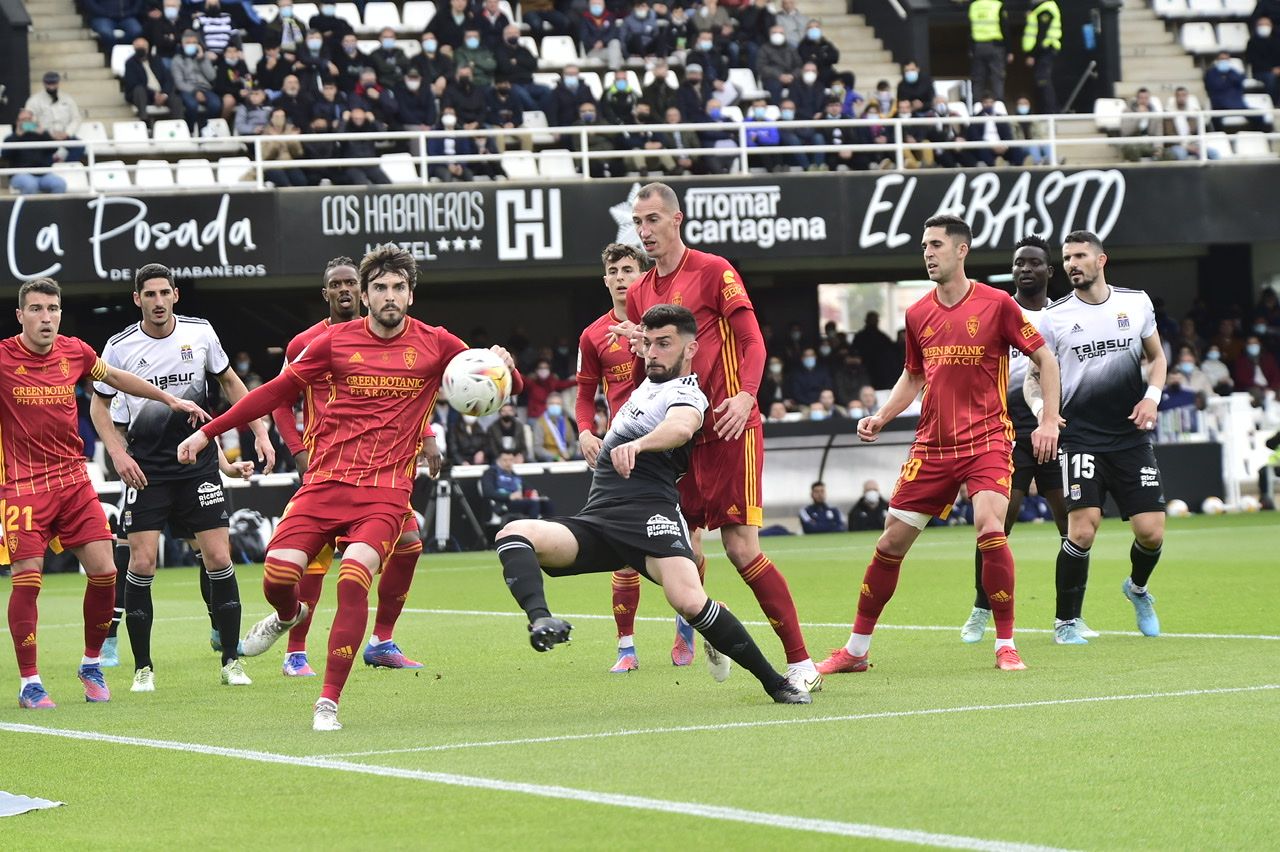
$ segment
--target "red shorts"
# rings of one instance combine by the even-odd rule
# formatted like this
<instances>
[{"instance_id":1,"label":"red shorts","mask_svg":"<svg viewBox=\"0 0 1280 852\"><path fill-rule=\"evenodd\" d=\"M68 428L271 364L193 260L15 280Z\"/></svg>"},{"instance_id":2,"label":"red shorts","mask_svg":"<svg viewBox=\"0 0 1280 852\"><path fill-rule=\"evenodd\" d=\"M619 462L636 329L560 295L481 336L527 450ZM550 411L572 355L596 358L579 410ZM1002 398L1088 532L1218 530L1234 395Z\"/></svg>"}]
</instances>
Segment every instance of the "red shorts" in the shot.
<instances>
[{"instance_id":1,"label":"red shorts","mask_svg":"<svg viewBox=\"0 0 1280 852\"><path fill-rule=\"evenodd\" d=\"M763 463L762 428L758 425L747 428L737 441L715 439L694 446L688 471L678 484L682 512L690 528L701 527L712 530L728 525L762 526L762 494L761 479Z\"/></svg>"},{"instance_id":2,"label":"red shorts","mask_svg":"<svg viewBox=\"0 0 1280 852\"><path fill-rule=\"evenodd\" d=\"M955 459L937 460L924 460L913 451L903 465L890 500L891 508L946 518L950 512L962 483L966 485L970 496L981 491L996 491L1007 498L1010 493L1013 465L1010 451L996 451Z\"/></svg>"},{"instance_id":3,"label":"red shorts","mask_svg":"<svg viewBox=\"0 0 1280 852\"><path fill-rule=\"evenodd\" d=\"M344 544L355 542L367 544L378 552L380 559L386 559L405 525L408 495L401 491L363 486L359 487L332 481L302 487L290 501L271 539L268 550L293 549L302 551L311 559L335 541Z\"/></svg>"},{"instance_id":4,"label":"red shorts","mask_svg":"<svg viewBox=\"0 0 1280 852\"><path fill-rule=\"evenodd\" d=\"M4 540L0 552L0 564L8 564L19 560L43 557L50 544L58 551L76 548L94 541L114 541L114 536L92 483L87 482L54 491L10 497L0 502L0 513L4 521Z\"/></svg>"},{"instance_id":5,"label":"red shorts","mask_svg":"<svg viewBox=\"0 0 1280 852\"><path fill-rule=\"evenodd\" d=\"M343 536L325 545L318 554L312 556L311 560L304 573L325 575L329 571L334 555L335 546L340 546L350 538ZM411 510L404 514L401 529L401 536L407 533L417 533L420 529L415 512Z\"/></svg>"}]
</instances>

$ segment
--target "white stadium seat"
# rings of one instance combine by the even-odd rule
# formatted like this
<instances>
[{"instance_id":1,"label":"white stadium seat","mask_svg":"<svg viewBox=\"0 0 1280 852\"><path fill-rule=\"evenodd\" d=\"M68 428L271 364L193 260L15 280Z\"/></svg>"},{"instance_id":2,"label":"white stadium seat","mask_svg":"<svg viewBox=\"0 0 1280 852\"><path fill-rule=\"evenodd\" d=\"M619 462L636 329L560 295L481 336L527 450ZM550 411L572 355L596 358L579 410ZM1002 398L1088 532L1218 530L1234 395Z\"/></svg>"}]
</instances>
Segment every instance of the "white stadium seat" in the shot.
<instances>
[{"instance_id":1,"label":"white stadium seat","mask_svg":"<svg viewBox=\"0 0 1280 852\"><path fill-rule=\"evenodd\" d=\"M1244 53L1250 38L1250 33L1248 24L1241 22L1225 22L1217 25L1217 41L1220 49L1233 53Z\"/></svg>"},{"instance_id":2,"label":"white stadium seat","mask_svg":"<svg viewBox=\"0 0 1280 852\"><path fill-rule=\"evenodd\" d=\"M1222 0L1188 0L1188 6L1190 13L1193 17L1219 17L1225 14L1225 11Z\"/></svg>"},{"instance_id":3,"label":"white stadium seat","mask_svg":"<svg viewBox=\"0 0 1280 852\"><path fill-rule=\"evenodd\" d=\"M1187 0L1153 0L1152 6L1156 14L1160 17L1167 20L1172 19L1182 19L1190 16L1190 12L1187 4Z\"/></svg>"},{"instance_id":4,"label":"white stadium seat","mask_svg":"<svg viewBox=\"0 0 1280 852\"><path fill-rule=\"evenodd\" d=\"M736 105L722 106L722 118L726 121L730 121L739 123L743 122L744 118L741 108Z\"/></svg>"},{"instance_id":5,"label":"white stadium seat","mask_svg":"<svg viewBox=\"0 0 1280 852\"><path fill-rule=\"evenodd\" d=\"M1265 111L1266 114L1261 117L1265 124L1270 125L1274 123L1274 117L1275 107L1269 96L1263 93L1248 93L1244 95L1244 101L1247 108Z\"/></svg>"},{"instance_id":6,"label":"white stadium seat","mask_svg":"<svg viewBox=\"0 0 1280 852\"><path fill-rule=\"evenodd\" d=\"M579 59L577 45L575 39L569 36L547 36L542 39L541 50L540 68L560 69L567 65L579 63Z\"/></svg>"},{"instance_id":7,"label":"white stadium seat","mask_svg":"<svg viewBox=\"0 0 1280 852\"><path fill-rule=\"evenodd\" d=\"M1207 151L1215 151L1220 159L1230 159L1234 157L1234 152L1228 134L1221 132L1210 132L1205 134L1205 145Z\"/></svg>"},{"instance_id":8,"label":"white stadium seat","mask_svg":"<svg viewBox=\"0 0 1280 852\"><path fill-rule=\"evenodd\" d=\"M753 72L748 68L730 68L728 75L728 82L738 90L740 101L749 101L764 91L758 82Z\"/></svg>"},{"instance_id":9,"label":"white stadium seat","mask_svg":"<svg viewBox=\"0 0 1280 852\"><path fill-rule=\"evenodd\" d=\"M597 72L591 71L580 71L580 81L590 89L597 100L602 99L604 91L600 76Z\"/></svg>"},{"instance_id":10,"label":"white stadium seat","mask_svg":"<svg viewBox=\"0 0 1280 852\"><path fill-rule=\"evenodd\" d=\"M132 186L128 171L123 161L98 161L90 171L90 183L94 191L103 191L123 189L128 189Z\"/></svg>"},{"instance_id":11,"label":"white stadium seat","mask_svg":"<svg viewBox=\"0 0 1280 852\"><path fill-rule=\"evenodd\" d=\"M1121 129L1121 114L1127 110L1127 106L1124 100L1119 98L1096 98L1094 106L1095 125L1099 131L1110 133L1119 133Z\"/></svg>"},{"instance_id":12,"label":"white stadium seat","mask_svg":"<svg viewBox=\"0 0 1280 852\"><path fill-rule=\"evenodd\" d=\"M273 3L265 3L263 4L253 4L254 9L262 20L267 23L275 20L278 16L278 5Z\"/></svg>"},{"instance_id":13,"label":"white stadium seat","mask_svg":"<svg viewBox=\"0 0 1280 852\"><path fill-rule=\"evenodd\" d=\"M218 184L209 160L204 158L180 159L176 165L176 180L177 186L187 188L205 188L216 187Z\"/></svg>"},{"instance_id":14,"label":"white stadium seat","mask_svg":"<svg viewBox=\"0 0 1280 852\"><path fill-rule=\"evenodd\" d=\"M1182 47L1189 52L1197 54L1209 54L1218 52L1218 44L1213 25L1209 23L1197 21L1183 24L1179 33L1179 41Z\"/></svg>"},{"instance_id":15,"label":"white stadium seat","mask_svg":"<svg viewBox=\"0 0 1280 852\"><path fill-rule=\"evenodd\" d=\"M539 171L542 177L562 177L573 178L578 176L574 165L576 158L573 152L567 149L548 149L541 152L538 159Z\"/></svg>"},{"instance_id":16,"label":"white stadium seat","mask_svg":"<svg viewBox=\"0 0 1280 852\"><path fill-rule=\"evenodd\" d=\"M431 21L435 15L435 4L429 0L409 0L404 5L401 11L402 17L402 31L418 36L428 29Z\"/></svg>"},{"instance_id":17,"label":"white stadium seat","mask_svg":"<svg viewBox=\"0 0 1280 852\"><path fill-rule=\"evenodd\" d=\"M90 187L88 171L84 163L74 162L53 163L52 172L65 180L67 193L75 193L90 192ZM89 465L90 469L97 466Z\"/></svg>"},{"instance_id":18,"label":"white stadium seat","mask_svg":"<svg viewBox=\"0 0 1280 852\"><path fill-rule=\"evenodd\" d=\"M190 128L186 121L181 119L166 119L155 121L153 128L153 138L159 149L168 152L192 150L194 146L191 142Z\"/></svg>"},{"instance_id":19,"label":"white stadium seat","mask_svg":"<svg viewBox=\"0 0 1280 852\"><path fill-rule=\"evenodd\" d=\"M112 138L114 150L119 153L145 153L150 150L152 146L146 123L139 120L131 121L114 121L112 127Z\"/></svg>"},{"instance_id":20,"label":"white stadium seat","mask_svg":"<svg viewBox=\"0 0 1280 852\"><path fill-rule=\"evenodd\" d=\"M1265 134L1251 131L1236 133L1233 139L1236 156L1242 158L1270 158L1274 156Z\"/></svg>"},{"instance_id":21,"label":"white stadium seat","mask_svg":"<svg viewBox=\"0 0 1280 852\"><path fill-rule=\"evenodd\" d=\"M531 152L520 150L508 150L501 155L500 162L503 170L508 177L513 180L536 180L539 175L536 156Z\"/></svg>"},{"instance_id":22,"label":"white stadium seat","mask_svg":"<svg viewBox=\"0 0 1280 852\"><path fill-rule=\"evenodd\" d=\"M1254 13L1256 5L1256 0L1223 0L1223 7L1226 14L1233 17L1249 17Z\"/></svg>"},{"instance_id":23,"label":"white stadium seat","mask_svg":"<svg viewBox=\"0 0 1280 852\"><path fill-rule=\"evenodd\" d=\"M402 31L402 24L400 12L395 3L376 0L365 5L363 18L364 24L364 30L357 29L358 32L378 33L383 28L390 27L398 32Z\"/></svg>"},{"instance_id":24,"label":"white stadium seat","mask_svg":"<svg viewBox=\"0 0 1280 852\"><path fill-rule=\"evenodd\" d=\"M531 110L523 112L523 122L521 126L526 129L545 128L549 126L545 113L540 110ZM555 143L555 135L548 133L538 133L531 137L533 146L548 146Z\"/></svg>"},{"instance_id":25,"label":"white stadium seat","mask_svg":"<svg viewBox=\"0 0 1280 852\"><path fill-rule=\"evenodd\" d=\"M532 37L521 35L518 40L518 44L528 50L536 59L539 55L539 51L537 43Z\"/></svg>"},{"instance_id":26,"label":"white stadium seat","mask_svg":"<svg viewBox=\"0 0 1280 852\"><path fill-rule=\"evenodd\" d=\"M137 165L134 180L135 186L140 189L169 189L174 187L175 182L172 165L166 160L139 159Z\"/></svg>"},{"instance_id":27,"label":"white stadium seat","mask_svg":"<svg viewBox=\"0 0 1280 852\"><path fill-rule=\"evenodd\" d=\"M421 184L421 180L414 157L408 153L389 153L380 156L380 167L393 184Z\"/></svg>"},{"instance_id":28,"label":"white stadium seat","mask_svg":"<svg viewBox=\"0 0 1280 852\"><path fill-rule=\"evenodd\" d=\"M242 54L245 62L251 73L256 73L257 66L263 56L264 51L261 43L245 41L242 46Z\"/></svg>"},{"instance_id":29,"label":"white stadium seat","mask_svg":"<svg viewBox=\"0 0 1280 852\"><path fill-rule=\"evenodd\" d=\"M217 164L216 178L218 184L224 187L247 186L253 186L254 169L252 160L245 156L221 158Z\"/></svg>"},{"instance_id":30,"label":"white stadium seat","mask_svg":"<svg viewBox=\"0 0 1280 852\"><path fill-rule=\"evenodd\" d=\"M318 5L315 3L306 2L308 3L294 3L294 17L305 25L319 12Z\"/></svg>"},{"instance_id":31,"label":"white stadium seat","mask_svg":"<svg viewBox=\"0 0 1280 852\"><path fill-rule=\"evenodd\" d=\"M125 69L125 65L127 61L133 54L132 44L117 44L112 49L110 60L110 66L113 73L116 77L123 78Z\"/></svg>"}]
</instances>

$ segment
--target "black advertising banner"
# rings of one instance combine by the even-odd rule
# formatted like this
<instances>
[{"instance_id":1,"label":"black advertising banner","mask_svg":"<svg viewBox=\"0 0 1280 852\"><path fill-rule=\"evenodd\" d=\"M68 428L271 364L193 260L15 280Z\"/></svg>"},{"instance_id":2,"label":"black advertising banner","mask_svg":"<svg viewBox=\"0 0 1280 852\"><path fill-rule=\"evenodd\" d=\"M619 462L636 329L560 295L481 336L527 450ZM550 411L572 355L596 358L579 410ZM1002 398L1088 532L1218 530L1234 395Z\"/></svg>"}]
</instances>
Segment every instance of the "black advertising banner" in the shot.
<instances>
[{"instance_id":1,"label":"black advertising banner","mask_svg":"<svg viewBox=\"0 0 1280 852\"><path fill-rule=\"evenodd\" d=\"M232 193L105 195L92 197L27 199L20 197L0 205L0 227L5 235L5 264L9 276L20 281L47 275L64 282L131 281L134 268L149 262L162 262L174 268L180 278L256 278L279 273L276 246L275 197L267 193L236 192Z\"/></svg>"},{"instance_id":2,"label":"black advertising banner","mask_svg":"<svg viewBox=\"0 0 1280 852\"><path fill-rule=\"evenodd\" d=\"M598 268L600 250L607 242L638 242L629 214L641 181L585 181L561 184L437 184L424 187L340 188L260 192L0 200L0 225L6 236L6 271L17 280L49 274L67 283L128 279L133 269L148 260L168 263L185 279L310 275L325 258L343 253L357 258L377 243L396 242L415 254L429 284L435 271L513 277ZM838 268L853 258L915 253L923 220L940 212L961 215L974 227L974 249L1008 249L1025 234L1036 233L1055 243L1075 228L1089 229L1114 246L1231 243L1273 240L1277 202L1270 188L1280 184L1280 163L1232 164L1201 166L1050 170L1029 169L766 175L718 180L672 180L684 213L683 237L690 246L727 256L738 262L796 260L811 269Z\"/></svg>"}]
</instances>

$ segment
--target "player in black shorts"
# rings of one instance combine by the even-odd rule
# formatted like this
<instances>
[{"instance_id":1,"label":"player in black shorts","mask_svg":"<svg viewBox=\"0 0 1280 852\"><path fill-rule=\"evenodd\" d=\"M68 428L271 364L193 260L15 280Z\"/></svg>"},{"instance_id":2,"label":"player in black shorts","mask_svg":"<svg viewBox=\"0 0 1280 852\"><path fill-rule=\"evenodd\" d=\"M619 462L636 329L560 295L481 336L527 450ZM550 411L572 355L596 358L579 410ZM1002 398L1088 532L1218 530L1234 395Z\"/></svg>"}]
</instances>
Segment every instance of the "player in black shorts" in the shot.
<instances>
[{"instance_id":1,"label":"player in black shorts","mask_svg":"<svg viewBox=\"0 0 1280 852\"><path fill-rule=\"evenodd\" d=\"M1005 535L1011 534L1033 480L1038 494L1047 500L1061 537L1067 534L1067 515L1063 499L1062 477L1058 461L1037 462L1031 444L1031 434L1039 424L1041 400L1025 398L1023 388L1028 370L1035 370L1030 360L1015 348L1010 347L1007 389L1007 410L1015 430L1011 494L1004 525ZM1012 268L1015 290L1014 299L1022 309L1027 320L1038 329L1048 302L1048 286L1054 272L1048 242L1033 234L1016 243ZM991 607L982 585L982 552L975 550L975 601L970 616L961 629L962 642L975 643L982 639L991 615ZM1078 623L1090 636L1098 634Z\"/></svg>"},{"instance_id":2,"label":"player in black shorts","mask_svg":"<svg viewBox=\"0 0 1280 852\"><path fill-rule=\"evenodd\" d=\"M753 673L776 703L811 703L809 692L797 688L769 664L743 625L728 609L707 597L698 576L689 535L678 505L677 481L687 468L691 449L708 404L690 367L697 348L695 317L686 307L658 304L642 317L646 378L615 416L598 454L588 502L578 515L552 520L518 520L507 524L497 537L497 550L509 590L529 617L530 641L535 650L546 651L569 639L571 625L552 616L546 601L541 572L554 576L612 572L628 565L662 586L668 601L704 638L708 654L733 659ZM712 671L719 681L728 675L727 659Z\"/></svg>"},{"instance_id":3,"label":"player in black shorts","mask_svg":"<svg viewBox=\"0 0 1280 852\"><path fill-rule=\"evenodd\" d=\"M238 655L241 609L239 592L230 553L227 505L223 491L217 447L209 447L191 467L178 464L175 448L194 430L184 421L140 398L116 393L114 389L97 382L90 416L127 490L120 523L129 540L130 554L121 603L135 661L134 692L150 692L156 689L150 642L154 613L150 588L155 576L159 536L168 524L175 533L195 538L202 565L202 588L213 629L211 641L222 657L221 681L229 686L250 684ZM160 264L146 264L135 275L134 303L141 309L142 319L110 339L102 355L107 364L122 365L170 393L207 407L207 377L212 375L232 404L248 392L235 373L216 333L207 321L174 313L179 294L171 270ZM274 453L264 423L254 423L255 448L269 470L274 464ZM127 447L118 430L127 427Z\"/></svg>"}]
</instances>

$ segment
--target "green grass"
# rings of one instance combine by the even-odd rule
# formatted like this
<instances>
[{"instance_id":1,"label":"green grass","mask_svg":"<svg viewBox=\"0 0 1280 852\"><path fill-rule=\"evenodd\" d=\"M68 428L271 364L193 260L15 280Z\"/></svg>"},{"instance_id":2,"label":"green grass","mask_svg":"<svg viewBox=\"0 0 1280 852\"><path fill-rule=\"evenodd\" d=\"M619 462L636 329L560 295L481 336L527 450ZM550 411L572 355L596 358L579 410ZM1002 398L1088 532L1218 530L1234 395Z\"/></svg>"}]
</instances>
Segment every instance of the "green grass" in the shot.
<instances>
[{"instance_id":1,"label":"green grass","mask_svg":"<svg viewBox=\"0 0 1280 852\"><path fill-rule=\"evenodd\" d=\"M1129 533L1118 521L1105 523L1095 548L1086 616L1104 635L1086 647L1057 647L1047 632L1023 632L1018 640L1029 672L995 671L990 642L963 646L957 632L971 605L973 529L932 529L917 543L873 645L870 673L832 677L810 707L776 707L744 671L715 685L698 657L690 670L669 665L670 613L656 586L643 589L638 631L640 671L610 676L614 645L607 575L547 582L551 605L575 623L574 642L541 656L529 650L522 619L477 613L514 613L492 553L424 558L396 639L428 668L417 674L355 668L342 703L343 732L317 735L309 727L319 679L286 680L278 673L282 650L248 662L252 688L221 688L193 569L162 571L155 586L157 693L129 693L127 639L121 638L125 667L108 672L115 694L109 705L85 705L73 671L79 655L81 577L50 576L41 595L43 680L60 707L38 714L4 701L0 722L302 756L645 730L652 732L337 758L352 763L735 808L748 811L1076 849L1273 849L1279 832L1280 689L1173 696L1162 693L1280 685L1280 640L1183 637L1175 634L1279 634L1274 617L1280 597L1280 518L1263 515L1173 520L1152 588L1166 636L1142 638L1119 588L1127 569ZM111 848L568 848L900 848L902 844L646 809L443 784L424 778L386 777L0 729L0 789L66 801L67 807L0 820L0 849L26 845ZM815 657L844 642L873 534L766 540L766 549L788 576ZM1054 537L1051 527L1021 525L1012 538L1018 566L1019 626L1043 631L1052 625ZM771 658L781 654L752 597L722 555L713 555L707 587L741 616ZM257 567L241 571L247 623L265 613ZM793 723L684 731L656 730L763 721ZM1125 700L998 707L1108 696L1140 696ZM324 626L312 633L313 660L323 660ZM330 582L318 621L326 627L333 608ZM16 692L16 670L6 650L2 670Z\"/></svg>"}]
</instances>

